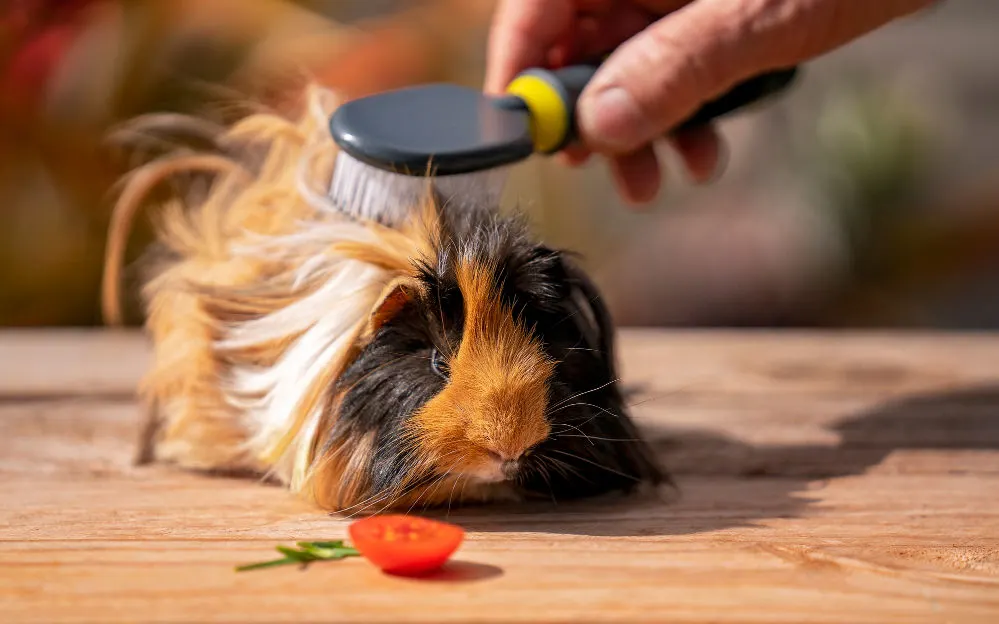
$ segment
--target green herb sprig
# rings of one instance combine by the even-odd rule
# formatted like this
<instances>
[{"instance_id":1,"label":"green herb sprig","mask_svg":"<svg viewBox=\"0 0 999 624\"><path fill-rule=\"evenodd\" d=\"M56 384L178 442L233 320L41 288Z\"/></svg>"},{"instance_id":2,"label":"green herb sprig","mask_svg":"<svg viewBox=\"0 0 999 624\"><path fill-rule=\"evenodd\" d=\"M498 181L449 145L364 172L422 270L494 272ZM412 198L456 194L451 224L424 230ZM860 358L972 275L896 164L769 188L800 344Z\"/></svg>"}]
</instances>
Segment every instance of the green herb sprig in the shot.
<instances>
[{"instance_id":1,"label":"green herb sprig","mask_svg":"<svg viewBox=\"0 0 999 624\"><path fill-rule=\"evenodd\" d=\"M282 546L277 546L276 550L284 555L284 558L239 566L235 568L237 572L273 567L283 565L298 564L304 567L313 562L320 561L338 560L354 556L360 556L360 552L354 548L346 545L341 539L336 541L297 542L299 549Z\"/></svg>"}]
</instances>

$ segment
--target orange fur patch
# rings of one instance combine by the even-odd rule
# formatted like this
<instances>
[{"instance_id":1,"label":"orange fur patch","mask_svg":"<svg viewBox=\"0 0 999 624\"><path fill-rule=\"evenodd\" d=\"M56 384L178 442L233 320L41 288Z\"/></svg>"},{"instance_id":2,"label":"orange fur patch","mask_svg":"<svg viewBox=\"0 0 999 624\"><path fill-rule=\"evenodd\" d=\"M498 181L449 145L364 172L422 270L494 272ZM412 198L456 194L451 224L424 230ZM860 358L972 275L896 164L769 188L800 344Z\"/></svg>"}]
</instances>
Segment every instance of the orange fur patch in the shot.
<instances>
[{"instance_id":1,"label":"orange fur patch","mask_svg":"<svg viewBox=\"0 0 999 624\"><path fill-rule=\"evenodd\" d=\"M498 467L498 459L517 459L527 450L548 437L550 429L546 414L550 378L555 365L544 353L538 340L515 320L511 311L503 305L493 281L495 272L492 267L461 260L457 272L459 285L465 302L465 323L462 341L456 353L446 355L451 362L452 375L445 389L430 401L410 422L410 433L425 460L439 472L454 471L490 478Z\"/></svg>"},{"instance_id":2,"label":"orange fur patch","mask_svg":"<svg viewBox=\"0 0 999 624\"><path fill-rule=\"evenodd\" d=\"M440 220L439 207L429 194L425 201L414 209L410 219L403 225L396 227L387 227L374 222L367 223L366 227L376 236L374 242L350 241L340 242L334 245L334 250L342 255L403 275L413 275L416 268L415 261L428 259L433 254L433 243L440 236L442 225Z\"/></svg>"},{"instance_id":3,"label":"orange fur patch","mask_svg":"<svg viewBox=\"0 0 999 624\"><path fill-rule=\"evenodd\" d=\"M211 351L212 336L211 323L200 308L198 298L180 288L172 290L164 288L150 306L149 328L154 344L153 366L143 379L139 389L142 400L148 405L156 405L155 419L164 425L157 435L158 441L155 445L155 458L175 462L188 468L211 469L223 467L231 469L255 468L256 464L242 446L247 432L232 408L227 405L219 387L220 368Z\"/></svg>"}]
</instances>

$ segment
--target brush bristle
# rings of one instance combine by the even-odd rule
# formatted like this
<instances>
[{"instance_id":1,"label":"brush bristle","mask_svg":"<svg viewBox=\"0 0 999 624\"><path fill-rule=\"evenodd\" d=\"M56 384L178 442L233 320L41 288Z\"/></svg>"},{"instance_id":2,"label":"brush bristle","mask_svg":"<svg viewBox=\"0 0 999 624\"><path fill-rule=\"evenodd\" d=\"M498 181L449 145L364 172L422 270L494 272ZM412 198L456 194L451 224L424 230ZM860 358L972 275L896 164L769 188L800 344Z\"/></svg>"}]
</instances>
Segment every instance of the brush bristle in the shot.
<instances>
[{"instance_id":1,"label":"brush bristle","mask_svg":"<svg viewBox=\"0 0 999 624\"><path fill-rule=\"evenodd\" d=\"M413 176L389 172L364 163L341 150L337 155L329 194L330 200L337 210L356 218L375 221L391 227L402 224L411 213L412 207L420 204L433 190L443 202L450 203L455 202L464 209L495 208L501 199L508 172L508 166L474 173L446 176Z\"/></svg>"}]
</instances>

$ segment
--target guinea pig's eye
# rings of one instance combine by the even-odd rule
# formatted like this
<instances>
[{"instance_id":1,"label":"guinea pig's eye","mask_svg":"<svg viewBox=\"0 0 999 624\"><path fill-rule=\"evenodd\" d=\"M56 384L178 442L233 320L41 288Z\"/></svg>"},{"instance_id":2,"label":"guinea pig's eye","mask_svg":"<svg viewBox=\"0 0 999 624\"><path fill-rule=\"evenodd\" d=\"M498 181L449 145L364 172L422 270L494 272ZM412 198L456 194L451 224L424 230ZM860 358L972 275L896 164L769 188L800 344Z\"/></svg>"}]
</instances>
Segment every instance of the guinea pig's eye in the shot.
<instances>
[{"instance_id":1,"label":"guinea pig's eye","mask_svg":"<svg viewBox=\"0 0 999 624\"><path fill-rule=\"evenodd\" d=\"M430 357L432 371L443 379L448 379L450 375L450 368L446 360L437 348L433 348Z\"/></svg>"}]
</instances>

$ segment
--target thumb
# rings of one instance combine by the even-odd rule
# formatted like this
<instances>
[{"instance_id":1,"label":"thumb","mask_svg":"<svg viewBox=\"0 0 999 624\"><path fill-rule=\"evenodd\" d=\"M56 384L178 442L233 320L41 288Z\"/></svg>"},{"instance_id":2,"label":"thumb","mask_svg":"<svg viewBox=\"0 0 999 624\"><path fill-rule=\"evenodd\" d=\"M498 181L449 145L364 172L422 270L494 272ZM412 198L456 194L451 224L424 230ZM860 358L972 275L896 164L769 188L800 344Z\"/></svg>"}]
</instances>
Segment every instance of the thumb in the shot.
<instances>
[{"instance_id":1,"label":"thumb","mask_svg":"<svg viewBox=\"0 0 999 624\"><path fill-rule=\"evenodd\" d=\"M579 98L577 115L582 142L593 151L616 154L629 153L657 139L696 112L705 102L715 99L743 81L765 71L793 65L838 46L901 15L933 3L927 0L881 0L872 3L844 2L840 0L705 0L691 3L662 18L619 47L604 63Z\"/></svg>"}]
</instances>

